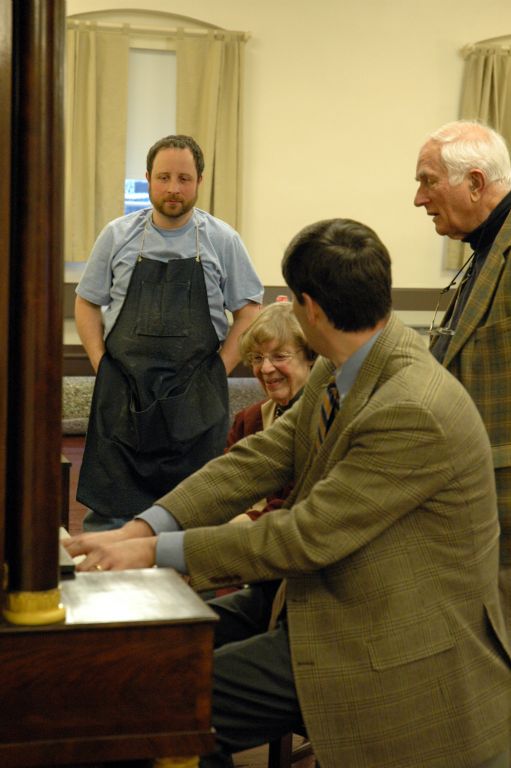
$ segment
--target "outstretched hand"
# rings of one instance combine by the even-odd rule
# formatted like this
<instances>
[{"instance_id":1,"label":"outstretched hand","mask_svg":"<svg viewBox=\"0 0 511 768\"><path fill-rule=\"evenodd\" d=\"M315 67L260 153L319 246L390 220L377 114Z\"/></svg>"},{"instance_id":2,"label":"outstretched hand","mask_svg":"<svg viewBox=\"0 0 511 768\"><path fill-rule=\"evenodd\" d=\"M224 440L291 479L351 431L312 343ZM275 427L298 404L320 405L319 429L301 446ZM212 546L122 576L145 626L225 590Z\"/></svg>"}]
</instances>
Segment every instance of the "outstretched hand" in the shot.
<instances>
[{"instance_id":1,"label":"outstretched hand","mask_svg":"<svg viewBox=\"0 0 511 768\"><path fill-rule=\"evenodd\" d=\"M84 560L76 566L77 571L112 570L121 570L153 567L155 563L156 543L156 536L148 538L132 539L108 544L108 543L97 545L88 551Z\"/></svg>"},{"instance_id":2,"label":"outstretched hand","mask_svg":"<svg viewBox=\"0 0 511 768\"><path fill-rule=\"evenodd\" d=\"M142 521L134 521L119 529L95 533L85 533L65 539L61 542L73 558L84 554L85 558L76 566L77 571L110 570L119 570L151 567L155 564L156 542L156 537L150 527Z\"/></svg>"}]
</instances>

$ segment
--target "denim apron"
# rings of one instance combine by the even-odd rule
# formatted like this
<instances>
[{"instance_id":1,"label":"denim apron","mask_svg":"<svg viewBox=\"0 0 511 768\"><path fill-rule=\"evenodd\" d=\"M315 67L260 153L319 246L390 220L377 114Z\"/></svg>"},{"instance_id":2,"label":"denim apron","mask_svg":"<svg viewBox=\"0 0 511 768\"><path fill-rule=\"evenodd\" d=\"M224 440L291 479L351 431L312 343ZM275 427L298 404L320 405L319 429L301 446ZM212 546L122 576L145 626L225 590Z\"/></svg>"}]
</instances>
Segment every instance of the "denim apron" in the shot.
<instances>
[{"instance_id":1,"label":"denim apron","mask_svg":"<svg viewBox=\"0 0 511 768\"><path fill-rule=\"evenodd\" d=\"M226 370L218 353L219 341L211 320L203 269L200 259L198 229L196 224L196 257L163 262L149 259L143 256L143 242L118 319L106 339L106 351L98 368L76 499L100 516L130 518L142 511L188 476L224 450L228 425L228 399Z\"/></svg>"}]
</instances>

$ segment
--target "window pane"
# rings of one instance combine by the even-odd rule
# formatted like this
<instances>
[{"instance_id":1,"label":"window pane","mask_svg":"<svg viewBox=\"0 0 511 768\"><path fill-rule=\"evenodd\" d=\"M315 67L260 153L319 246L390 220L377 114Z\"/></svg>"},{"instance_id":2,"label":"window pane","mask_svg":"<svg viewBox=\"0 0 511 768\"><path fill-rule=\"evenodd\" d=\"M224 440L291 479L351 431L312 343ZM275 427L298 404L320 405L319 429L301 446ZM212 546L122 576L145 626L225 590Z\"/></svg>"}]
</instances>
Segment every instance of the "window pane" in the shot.
<instances>
[{"instance_id":1,"label":"window pane","mask_svg":"<svg viewBox=\"0 0 511 768\"><path fill-rule=\"evenodd\" d=\"M128 214L140 209L145 208L150 206L148 191L148 185L146 179L125 179L125 189L124 200L125 204L123 213Z\"/></svg>"},{"instance_id":2,"label":"window pane","mask_svg":"<svg viewBox=\"0 0 511 768\"><path fill-rule=\"evenodd\" d=\"M166 135L174 134L176 130L176 52L160 50L132 48L129 53L128 96L128 112L125 191L125 214L150 206L145 177L147 151L154 142Z\"/></svg>"},{"instance_id":3,"label":"window pane","mask_svg":"<svg viewBox=\"0 0 511 768\"><path fill-rule=\"evenodd\" d=\"M126 155L126 171L125 175L127 179L143 179L145 175L145 162L148 149L156 141L164 136L175 133L176 127L176 52L150 49L130 49L129 55L127 148Z\"/></svg>"}]
</instances>

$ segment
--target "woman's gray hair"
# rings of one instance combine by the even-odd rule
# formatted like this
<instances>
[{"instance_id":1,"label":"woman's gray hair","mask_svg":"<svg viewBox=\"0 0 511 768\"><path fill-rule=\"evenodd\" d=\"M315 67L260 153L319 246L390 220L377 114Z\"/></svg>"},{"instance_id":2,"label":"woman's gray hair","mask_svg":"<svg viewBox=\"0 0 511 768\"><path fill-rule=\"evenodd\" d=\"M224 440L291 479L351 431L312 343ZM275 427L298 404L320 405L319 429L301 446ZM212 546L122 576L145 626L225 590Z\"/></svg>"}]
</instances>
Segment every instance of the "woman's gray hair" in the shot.
<instances>
[{"instance_id":1,"label":"woman's gray hair","mask_svg":"<svg viewBox=\"0 0 511 768\"><path fill-rule=\"evenodd\" d=\"M316 358L316 354L309 346L304 333L293 311L291 302L275 302L263 308L256 318L240 337L239 342L239 347L241 358L245 365L250 365L250 356L256 347L268 342L276 342L280 346L291 344L303 352L306 359L312 361Z\"/></svg>"},{"instance_id":2,"label":"woman's gray hair","mask_svg":"<svg viewBox=\"0 0 511 768\"><path fill-rule=\"evenodd\" d=\"M459 185L471 170L478 169L483 172L488 183L500 183L508 189L511 189L511 165L509 153L505 140L501 135L491 128L476 121L461 120L446 124L430 135L429 139L440 143L440 155L447 169L449 182L453 186Z\"/></svg>"}]
</instances>

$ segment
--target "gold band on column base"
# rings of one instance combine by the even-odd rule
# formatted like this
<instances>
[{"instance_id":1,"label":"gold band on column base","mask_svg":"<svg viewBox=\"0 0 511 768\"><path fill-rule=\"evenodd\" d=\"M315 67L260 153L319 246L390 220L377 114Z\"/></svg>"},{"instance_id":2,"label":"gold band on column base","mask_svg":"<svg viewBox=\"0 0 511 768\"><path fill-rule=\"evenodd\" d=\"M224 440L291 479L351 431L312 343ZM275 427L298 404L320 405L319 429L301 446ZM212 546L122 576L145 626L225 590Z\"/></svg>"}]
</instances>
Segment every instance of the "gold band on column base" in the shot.
<instances>
[{"instance_id":1,"label":"gold band on column base","mask_svg":"<svg viewBox=\"0 0 511 768\"><path fill-rule=\"evenodd\" d=\"M153 768L197 768L199 765L199 757L167 757L165 758L158 758L153 763Z\"/></svg>"},{"instance_id":2,"label":"gold band on column base","mask_svg":"<svg viewBox=\"0 0 511 768\"><path fill-rule=\"evenodd\" d=\"M3 614L6 620L12 624L30 626L60 623L65 619L65 609L60 600L61 596L59 588L53 590L33 592L12 592L7 594Z\"/></svg>"}]
</instances>

